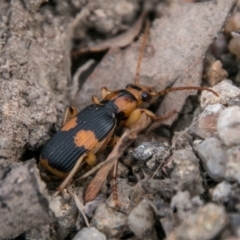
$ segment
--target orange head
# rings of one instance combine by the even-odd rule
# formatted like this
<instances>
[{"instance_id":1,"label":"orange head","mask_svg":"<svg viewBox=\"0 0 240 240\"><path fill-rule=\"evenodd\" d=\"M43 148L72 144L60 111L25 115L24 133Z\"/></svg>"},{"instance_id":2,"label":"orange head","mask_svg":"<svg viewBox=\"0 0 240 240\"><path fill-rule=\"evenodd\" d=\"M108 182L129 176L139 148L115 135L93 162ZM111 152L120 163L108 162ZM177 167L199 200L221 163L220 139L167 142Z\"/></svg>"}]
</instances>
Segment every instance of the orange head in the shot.
<instances>
[{"instance_id":1,"label":"orange head","mask_svg":"<svg viewBox=\"0 0 240 240\"><path fill-rule=\"evenodd\" d=\"M146 86L138 84L129 84L126 86L126 90L132 93L135 97L137 99L138 105L139 106L144 103L149 102L151 102L153 96L157 96L152 87L148 86Z\"/></svg>"},{"instance_id":2,"label":"orange head","mask_svg":"<svg viewBox=\"0 0 240 240\"><path fill-rule=\"evenodd\" d=\"M131 113L143 103L146 102L150 102L152 98L152 96L156 96L155 92L153 92L151 88L146 86L139 85L128 84L125 89L117 90L119 91L110 92L106 95L102 101L102 103L105 103L106 101L110 101L115 104L118 110L118 113L122 114L123 119L128 118Z\"/></svg>"}]
</instances>

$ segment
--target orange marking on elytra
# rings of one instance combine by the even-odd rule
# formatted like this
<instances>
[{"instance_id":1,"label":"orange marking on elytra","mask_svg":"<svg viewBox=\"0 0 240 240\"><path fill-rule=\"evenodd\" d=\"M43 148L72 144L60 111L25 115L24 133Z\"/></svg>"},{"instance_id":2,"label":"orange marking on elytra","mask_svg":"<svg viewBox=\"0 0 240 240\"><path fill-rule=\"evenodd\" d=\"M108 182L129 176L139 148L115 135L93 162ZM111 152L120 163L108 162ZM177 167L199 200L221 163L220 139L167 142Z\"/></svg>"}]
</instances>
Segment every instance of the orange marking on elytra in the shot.
<instances>
[{"instance_id":1,"label":"orange marking on elytra","mask_svg":"<svg viewBox=\"0 0 240 240\"><path fill-rule=\"evenodd\" d=\"M83 146L84 148L88 150L92 150L97 143L99 143L99 142L95 135L93 131L87 130L80 130L76 135L74 138L74 143L79 147Z\"/></svg>"},{"instance_id":2,"label":"orange marking on elytra","mask_svg":"<svg viewBox=\"0 0 240 240\"><path fill-rule=\"evenodd\" d=\"M68 131L73 128L77 126L77 117L75 117L71 119L61 128L61 131Z\"/></svg>"}]
</instances>

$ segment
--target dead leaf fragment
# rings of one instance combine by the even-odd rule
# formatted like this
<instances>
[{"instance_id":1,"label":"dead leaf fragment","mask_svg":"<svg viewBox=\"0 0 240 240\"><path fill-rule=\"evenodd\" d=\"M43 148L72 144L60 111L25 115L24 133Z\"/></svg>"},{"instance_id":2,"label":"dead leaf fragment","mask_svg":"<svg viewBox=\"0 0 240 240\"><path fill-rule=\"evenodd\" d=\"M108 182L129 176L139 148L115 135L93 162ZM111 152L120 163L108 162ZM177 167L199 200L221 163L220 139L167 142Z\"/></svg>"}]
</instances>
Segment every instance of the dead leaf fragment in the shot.
<instances>
[{"instance_id":1,"label":"dead leaf fragment","mask_svg":"<svg viewBox=\"0 0 240 240\"><path fill-rule=\"evenodd\" d=\"M141 29L145 18L148 12L147 10L144 10L137 20L133 26L126 32L117 36L106 40L94 46L87 47L73 52L71 56L76 57L81 54L88 52L96 52L105 51L110 48L119 47L125 47L131 43L137 36L139 33Z\"/></svg>"}]
</instances>

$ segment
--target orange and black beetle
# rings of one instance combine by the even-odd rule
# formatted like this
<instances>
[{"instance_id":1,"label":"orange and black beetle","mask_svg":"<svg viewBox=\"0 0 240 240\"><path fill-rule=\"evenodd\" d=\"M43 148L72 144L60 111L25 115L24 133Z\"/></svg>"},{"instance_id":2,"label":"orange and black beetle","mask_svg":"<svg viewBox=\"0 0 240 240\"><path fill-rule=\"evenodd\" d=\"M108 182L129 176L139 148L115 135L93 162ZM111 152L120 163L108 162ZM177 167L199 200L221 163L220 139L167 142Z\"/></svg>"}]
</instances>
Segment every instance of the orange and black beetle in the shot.
<instances>
[{"instance_id":1,"label":"orange and black beetle","mask_svg":"<svg viewBox=\"0 0 240 240\"><path fill-rule=\"evenodd\" d=\"M84 153L88 153L87 161L91 166L95 160L94 155L108 144L114 131L117 121L117 108L110 100L109 103L102 105L93 104L87 107L74 117L67 122L47 143L42 150L40 164L44 165L48 170L54 174L64 178L71 170L79 159Z\"/></svg>"},{"instance_id":2,"label":"orange and black beetle","mask_svg":"<svg viewBox=\"0 0 240 240\"><path fill-rule=\"evenodd\" d=\"M46 144L43 148L40 157L40 165L44 166L47 170L55 175L65 179L63 183L59 186L58 192L62 191L72 179L84 160L90 165L96 164L96 154L105 148L113 138L115 130L117 126L123 126L131 129L132 126L137 124L143 113L153 120L160 120L164 118L157 116L149 110L139 107L145 102L151 102L152 98L174 91L183 90L206 90L211 92L218 96L218 94L212 90L204 87L189 86L189 87L170 88L159 92L154 91L152 87L139 85L139 72L142 55L141 50L139 57L136 76L134 84L127 85L125 89L111 92L105 87L101 88L102 96L101 102L94 95L93 100L94 104L87 107L77 114L77 111L71 107L65 117L64 125ZM143 43L142 49L143 51L146 40L145 36Z\"/></svg>"},{"instance_id":3,"label":"orange and black beetle","mask_svg":"<svg viewBox=\"0 0 240 240\"><path fill-rule=\"evenodd\" d=\"M93 97L94 104L87 107L77 114L73 111L71 115L71 119L65 123L61 129L46 143L42 150L40 158L40 164L53 174L63 178L68 176L68 180L62 185L61 185L59 190L62 191L75 174L84 159L90 166L96 163L96 155L99 151L104 149L112 139L116 126L123 126L128 128L137 123L143 113L145 114L153 120L163 119L148 110L143 108L138 108L145 102L150 102L152 97L162 95L172 91L191 89L204 90L210 91L217 95L213 90L202 87L189 87L173 88L167 89L159 93L154 91L149 87L136 84L130 84L124 89L112 92L105 88L102 88L102 94L103 100L99 101L96 97Z\"/></svg>"}]
</instances>

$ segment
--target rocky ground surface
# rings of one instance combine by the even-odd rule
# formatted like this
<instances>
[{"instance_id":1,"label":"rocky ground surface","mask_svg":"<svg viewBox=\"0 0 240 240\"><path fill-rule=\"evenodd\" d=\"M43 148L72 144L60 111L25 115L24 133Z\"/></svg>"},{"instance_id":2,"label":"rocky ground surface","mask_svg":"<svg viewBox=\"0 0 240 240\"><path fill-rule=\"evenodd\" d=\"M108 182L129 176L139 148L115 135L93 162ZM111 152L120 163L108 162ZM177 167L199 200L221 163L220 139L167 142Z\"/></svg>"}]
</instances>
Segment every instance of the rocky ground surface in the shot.
<instances>
[{"instance_id":1,"label":"rocky ground surface","mask_svg":"<svg viewBox=\"0 0 240 240\"><path fill-rule=\"evenodd\" d=\"M127 239L131 240L184 239L225 239L232 240L240 238L240 53L240 2L233 0L198 1L190 0L169 1L113 0L72 0L64 1L25 0L21 1L1 1L0 6L0 82L0 239L60 240L69 239L79 240L84 239ZM100 87L105 86L112 90L122 89L129 83L133 83L142 38L141 29L147 16L150 21L150 31L142 61L140 73L140 83L150 85L159 91L171 86L209 86L220 96L204 91L196 95L196 91L174 92L159 100L149 108L161 116L175 110L179 112L165 121L150 127L152 131L140 133L130 147L122 148L119 156L117 178L117 187L119 206L115 206L111 185L111 178L107 177L99 193L93 201L83 204L84 194L94 175L75 181L58 196L54 196L55 189L59 182L46 180L46 176L38 168L39 157L42 146L60 127L66 107L73 104L80 110L91 103L91 95L100 96ZM117 155L110 148L100 157L105 160L109 153ZM84 173L87 169L82 169L79 173ZM108 168L104 166L99 170Z\"/></svg>"}]
</instances>

